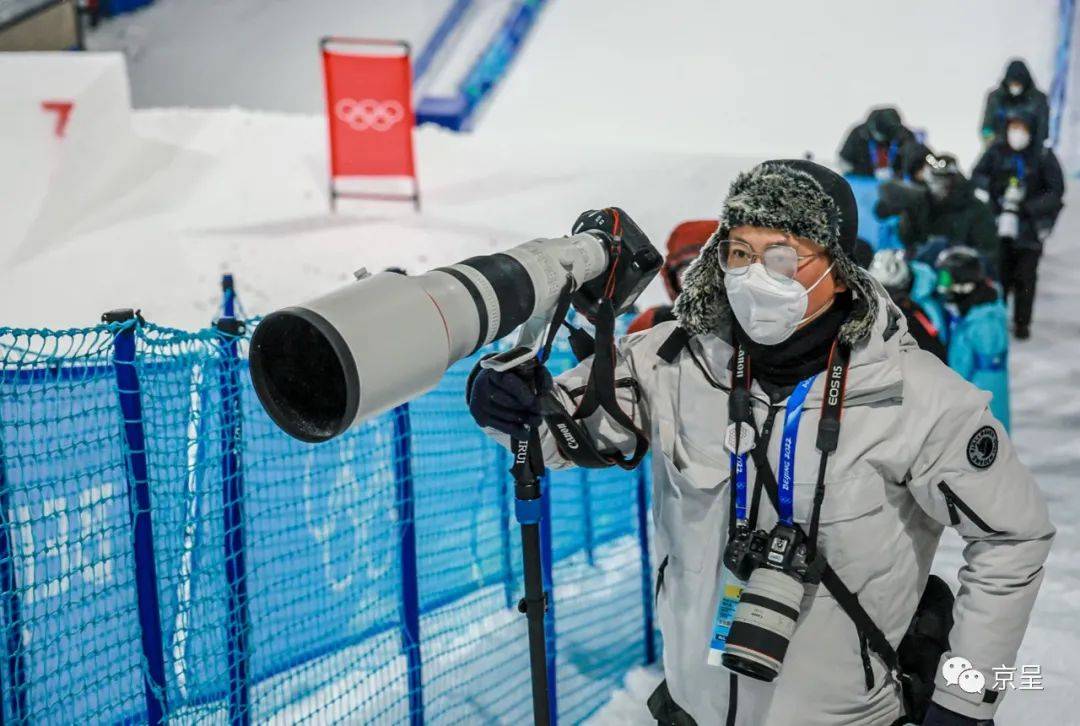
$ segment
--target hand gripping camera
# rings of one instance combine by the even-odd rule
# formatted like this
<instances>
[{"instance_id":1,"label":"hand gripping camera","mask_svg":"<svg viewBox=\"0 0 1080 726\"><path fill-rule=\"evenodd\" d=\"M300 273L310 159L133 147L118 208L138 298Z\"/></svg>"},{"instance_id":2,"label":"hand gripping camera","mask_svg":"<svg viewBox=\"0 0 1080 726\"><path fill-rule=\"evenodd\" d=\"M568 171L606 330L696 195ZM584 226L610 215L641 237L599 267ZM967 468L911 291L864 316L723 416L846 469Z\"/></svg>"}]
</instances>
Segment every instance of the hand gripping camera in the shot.
<instances>
[{"instance_id":1,"label":"hand gripping camera","mask_svg":"<svg viewBox=\"0 0 1080 726\"><path fill-rule=\"evenodd\" d=\"M362 269L348 285L304 304L270 313L254 330L250 351L250 374L260 402L277 425L293 437L310 443L335 438L353 425L433 389L451 364L521 327L520 347L501 364L510 368L534 355L563 296L570 293L575 307L588 316L600 299L610 300L618 313L628 308L660 268L663 259L642 232L623 211L613 208L584 213L579 219L572 236L554 239L536 239L500 253L472 258L413 277L387 271L372 276Z\"/></svg>"},{"instance_id":2,"label":"hand gripping camera","mask_svg":"<svg viewBox=\"0 0 1080 726\"><path fill-rule=\"evenodd\" d=\"M747 582L735 611L721 661L728 670L770 683L778 675L800 614L805 583L819 582L823 560L812 556L805 536L801 529L779 523L769 532L742 527L731 538L724 552L724 565L741 580Z\"/></svg>"}]
</instances>

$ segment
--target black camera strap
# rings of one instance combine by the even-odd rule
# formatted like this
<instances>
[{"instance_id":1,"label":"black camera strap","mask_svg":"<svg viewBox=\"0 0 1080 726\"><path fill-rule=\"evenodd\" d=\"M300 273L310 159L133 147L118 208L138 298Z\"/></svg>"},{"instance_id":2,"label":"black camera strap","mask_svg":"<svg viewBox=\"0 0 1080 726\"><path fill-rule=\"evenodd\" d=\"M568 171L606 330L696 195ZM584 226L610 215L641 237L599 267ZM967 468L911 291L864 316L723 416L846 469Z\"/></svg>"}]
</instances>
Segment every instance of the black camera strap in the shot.
<instances>
[{"instance_id":1,"label":"black camera strap","mask_svg":"<svg viewBox=\"0 0 1080 726\"><path fill-rule=\"evenodd\" d=\"M627 470L636 468L649 449L649 438L620 407L617 400L615 374L617 354L615 342L615 302L618 264L621 253L621 217L616 209L612 209L613 228L608 234L615 243L611 251L613 258L594 316L590 319L595 327L593 361L582 399L573 413L568 412L551 390L544 392L541 398L541 413L551 432L561 455L577 466L588 468L603 468L614 466ZM603 452L598 449L592 436L580 422L599 410L603 410L613 421L635 437L635 449L630 457L625 457L618 451ZM552 323L552 332L547 343L549 347L568 310L568 306L560 306Z\"/></svg>"},{"instance_id":2,"label":"black camera strap","mask_svg":"<svg viewBox=\"0 0 1080 726\"><path fill-rule=\"evenodd\" d=\"M817 434L816 445L821 454L808 533L808 554L811 560L817 553L817 542L821 509L825 492L825 477L828 458L837 448L841 421L843 400L846 388L847 373L850 360L850 352L846 346L834 341L829 357L826 370L826 380L821 413Z\"/></svg>"},{"instance_id":3,"label":"black camera strap","mask_svg":"<svg viewBox=\"0 0 1080 726\"><path fill-rule=\"evenodd\" d=\"M615 378L616 352L614 337L614 309L610 299L601 300L599 311L595 321L596 331L596 342L592 365L583 396L574 412L570 413L550 389L541 396L541 413L551 432L561 455L577 466L588 468L603 468L615 466L628 470L636 468L649 449L649 438L620 407L616 398L616 382ZM614 422L635 436L635 448L631 457L623 457L619 451L604 452L599 450L592 435L581 422L601 408Z\"/></svg>"}]
</instances>

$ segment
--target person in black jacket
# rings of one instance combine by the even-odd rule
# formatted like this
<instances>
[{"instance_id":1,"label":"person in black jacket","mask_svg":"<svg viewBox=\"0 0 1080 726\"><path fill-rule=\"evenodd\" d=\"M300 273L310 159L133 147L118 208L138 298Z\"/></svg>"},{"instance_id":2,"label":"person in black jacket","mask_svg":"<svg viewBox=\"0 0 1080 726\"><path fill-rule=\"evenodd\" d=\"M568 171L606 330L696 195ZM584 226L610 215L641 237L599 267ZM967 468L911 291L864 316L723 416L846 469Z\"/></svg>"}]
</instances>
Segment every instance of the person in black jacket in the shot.
<instances>
[{"instance_id":1,"label":"person in black jacket","mask_svg":"<svg viewBox=\"0 0 1080 726\"><path fill-rule=\"evenodd\" d=\"M1024 111L1031 119L1031 144L1035 147L1043 147L1049 132L1049 105L1046 95L1035 86L1029 69L1022 60L1014 59L1008 65L1003 79L987 96L981 130L985 143L989 145L998 140L1003 140L1009 111Z\"/></svg>"},{"instance_id":2,"label":"person in black jacket","mask_svg":"<svg viewBox=\"0 0 1080 726\"><path fill-rule=\"evenodd\" d=\"M977 163L973 173L973 182L988 194L991 207L998 220L998 230L1002 246L1002 280L1006 295L1014 295L1013 320L1015 336L1019 339L1029 338L1038 267L1044 241L1050 234L1063 204L1064 180L1060 165L1052 150L1035 144L1034 130L1038 122L1022 109L1009 112L1004 136L989 147Z\"/></svg>"},{"instance_id":3,"label":"person in black jacket","mask_svg":"<svg viewBox=\"0 0 1080 726\"><path fill-rule=\"evenodd\" d=\"M955 157L945 154L926 156L923 168L911 170L912 181L895 180L882 184L875 212L881 217L901 214L898 231L911 259L923 260L932 265L941 249L955 245L963 245L977 249L984 257L990 270L1000 270L1000 247L994 215L989 206L975 196L975 187L962 173Z\"/></svg>"},{"instance_id":4,"label":"person in black jacket","mask_svg":"<svg viewBox=\"0 0 1080 726\"><path fill-rule=\"evenodd\" d=\"M880 180L902 175L900 152L904 145L914 140L914 134L903 125L898 110L892 106L872 109L866 121L854 127L849 133L839 153L843 172L863 176L877 176Z\"/></svg>"}]
</instances>

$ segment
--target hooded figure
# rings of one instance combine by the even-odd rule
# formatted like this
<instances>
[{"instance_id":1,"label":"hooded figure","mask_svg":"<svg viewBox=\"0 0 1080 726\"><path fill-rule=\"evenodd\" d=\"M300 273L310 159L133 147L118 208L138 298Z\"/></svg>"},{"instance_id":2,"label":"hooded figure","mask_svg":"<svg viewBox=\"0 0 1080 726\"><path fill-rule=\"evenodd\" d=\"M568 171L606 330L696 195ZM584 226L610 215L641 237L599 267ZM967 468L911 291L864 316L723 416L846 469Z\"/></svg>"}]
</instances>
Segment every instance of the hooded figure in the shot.
<instances>
[{"instance_id":1,"label":"hooded figure","mask_svg":"<svg viewBox=\"0 0 1080 726\"><path fill-rule=\"evenodd\" d=\"M1044 242L1050 235L1063 204L1065 181L1060 165L1053 151L1049 147L1035 145L1033 133L1035 122L1025 110L1015 110L1008 112L1005 136L992 143L977 163L972 174L972 182L988 195L991 208L996 218L1001 242L1001 278L1007 296L1014 295L1013 318L1016 337L1022 340L1029 337L1037 279L1037 270Z\"/></svg>"},{"instance_id":2,"label":"hooded figure","mask_svg":"<svg viewBox=\"0 0 1080 726\"><path fill-rule=\"evenodd\" d=\"M839 152L839 157L845 173L863 176L875 176L882 179L902 176L901 159L901 149L915 138L912 132L903 125L898 110L892 106L872 109L866 121L856 126L850 131Z\"/></svg>"},{"instance_id":3,"label":"hooded figure","mask_svg":"<svg viewBox=\"0 0 1080 726\"><path fill-rule=\"evenodd\" d=\"M667 255L660 273L670 300L674 301L682 288L682 279L691 262L695 259L716 228L716 220L694 220L682 222L673 229L667 241ZM673 320L674 316L670 305L652 307L639 315L631 322L627 333L634 333L649 329L659 323Z\"/></svg>"},{"instance_id":4,"label":"hooded figure","mask_svg":"<svg viewBox=\"0 0 1080 726\"><path fill-rule=\"evenodd\" d=\"M1022 110L1032 119L1031 142L1034 147L1041 148L1046 141L1049 131L1049 105L1046 95L1035 87L1030 71L1022 60L1016 59L1009 62L1002 80L987 96L983 117L981 131L984 140L988 145L998 139L1003 139L1006 131L1007 117L1010 111Z\"/></svg>"},{"instance_id":5,"label":"hooded figure","mask_svg":"<svg viewBox=\"0 0 1080 726\"><path fill-rule=\"evenodd\" d=\"M1042 495L987 405L990 398L915 345L902 315L877 283L849 257L858 229L853 194L844 179L811 161L766 161L734 179L715 233L690 267L671 321L619 341L614 372L618 405L650 439L657 570L656 610L663 637L665 681L648 702L658 723L753 726L891 726L905 716L921 724L971 724L992 718L1006 691L994 690L993 668L1015 663L1054 533ZM536 416L539 402L515 373L480 368L466 394L474 419L502 444L535 424L548 467L570 467L573 456ZM922 598L941 531L951 525L968 543L950 628L950 595ZM602 408L581 421L601 449L631 452L637 439ZM553 395L571 411L587 392L592 357L555 379ZM930 640L941 654L909 647L899 647L922 600L920 623L944 624ZM946 682L939 666L955 656L971 664L964 688Z\"/></svg>"}]
</instances>

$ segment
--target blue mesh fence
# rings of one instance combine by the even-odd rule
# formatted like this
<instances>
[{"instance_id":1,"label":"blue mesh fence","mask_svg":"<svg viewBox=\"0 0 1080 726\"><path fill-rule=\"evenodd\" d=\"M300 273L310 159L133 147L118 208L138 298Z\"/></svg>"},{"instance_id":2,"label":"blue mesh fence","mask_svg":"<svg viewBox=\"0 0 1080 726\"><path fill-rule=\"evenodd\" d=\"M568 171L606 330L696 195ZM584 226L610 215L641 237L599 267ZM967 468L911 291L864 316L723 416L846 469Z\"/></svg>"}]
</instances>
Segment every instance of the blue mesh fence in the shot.
<instances>
[{"instance_id":1,"label":"blue mesh fence","mask_svg":"<svg viewBox=\"0 0 1080 726\"><path fill-rule=\"evenodd\" d=\"M477 357L454 364L435 391L321 445L302 444L281 433L260 407L246 372L246 333L220 326L191 333L131 320L66 331L0 329L0 668L4 723L248 722L519 723L532 720L526 619L516 610L522 591L522 567L508 454L478 431L464 405L463 384ZM627 669L653 657L648 564L647 479L642 472L568 470L549 474L547 489L554 602L550 636L560 721L580 722L602 705ZM573 365L570 349L560 340L551 358L553 372Z\"/></svg>"}]
</instances>

